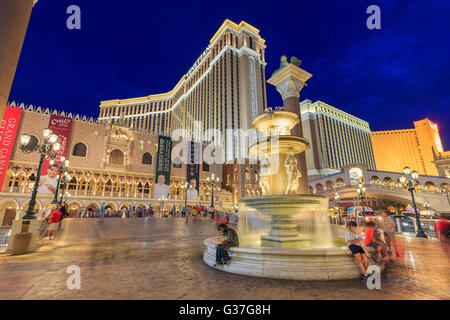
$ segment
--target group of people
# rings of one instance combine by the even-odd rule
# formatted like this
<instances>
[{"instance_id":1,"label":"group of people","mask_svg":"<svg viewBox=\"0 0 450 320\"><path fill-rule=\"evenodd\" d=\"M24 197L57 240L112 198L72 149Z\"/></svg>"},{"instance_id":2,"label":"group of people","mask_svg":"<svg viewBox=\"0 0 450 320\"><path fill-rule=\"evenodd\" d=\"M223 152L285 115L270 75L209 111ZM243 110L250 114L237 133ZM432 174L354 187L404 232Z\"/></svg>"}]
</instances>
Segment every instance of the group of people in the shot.
<instances>
[{"instance_id":1,"label":"group of people","mask_svg":"<svg viewBox=\"0 0 450 320\"><path fill-rule=\"evenodd\" d=\"M375 253L381 256L381 259L386 263L390 264L394 262L390 257L393 253L393 249L397 260L401 256L397 243L394 230L396 225L394 221L389 216L388 211L383 211L381 218L378 224L373 220L369 220L360 234L356 233L357 223L354 221L350 221L345 234L345 238L349 249L355 257L362 272L361 276L366 279L370 276L367 272L367 268L369 265L369 259L364 248L365 247L375 249Z\"/></svg>"},{"instance_id":2,"label":"group of people","mask_svg":"<svg viewBox=\"0 0 450 320\"><path fill-rule=\"evenodd\" d=\"M198 206L191 206L183 207L181 211L181 216L187 219L185 220L188 221L188 218L191 217L194 219L197 219L202 217L204 218L208 217L209 214L212 219L214 219L215 213L216 211L214 207L209 208L205 206L200 206L196 205Z\"/></svg>"},{"instance_id":3,"label":"group of people","mask_svg":"<svg viewBox=\"0 0 450 320\"><path fill-rule=\"evenodd\" d=\"M156 213L150 204L148 207L142 206L137 208L134 206L129 205L128 207L125 207L120 210L116 210L108 208L106 210L103 202L99 208L89 207L88 208L82 207L79 210L77 218L123 218L146 217L152 216Z\"/></svg>"},{"instance_id":4,"label":"group of people","mask_svg":"<svg viewBox=\"0 0 450 320\"><path fill-rule=\"evenodd\" d=\"M139 218L154 217L156 213L152 205L137 207L130 205L119 210L114 210L110 208L105 209L103 202L99 208L91 207L80 207L77 217L78 218ZM215 207L208 208L207 206L190 205L179 210L174 204L171 209L167 210L164 208L160 209L158 213L160 218L165 217L182 217L188 220L190 216L194 219L205 218L209 216L213 219L215 218L216 211Z\"/></svg>"}]
</instances>

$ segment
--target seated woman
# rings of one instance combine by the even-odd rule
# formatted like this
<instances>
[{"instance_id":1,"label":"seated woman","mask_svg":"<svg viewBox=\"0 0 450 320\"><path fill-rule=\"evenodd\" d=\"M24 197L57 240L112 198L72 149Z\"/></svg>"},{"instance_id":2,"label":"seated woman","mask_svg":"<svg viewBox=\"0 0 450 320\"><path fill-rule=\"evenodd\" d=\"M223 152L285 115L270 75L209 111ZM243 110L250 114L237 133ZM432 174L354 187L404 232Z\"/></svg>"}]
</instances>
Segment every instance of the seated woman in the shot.
<instances>
[{"instance_id":1,"label":"seated woman","mask_svg":"<svg viewBox=\"0 0 450 320\"><path fill-rule=\"evenodd\" d=\"M376 249L379 254L381 254L383 261L387 263L391 263L391 261L388 254L388 250L386 245L380 240L379 240L375 234L375 223L372 221L368 221L370 222L367 222L365 231L363 239L364 239L364 245Z\"/></svg>"},{"instance_id":2,"label":"seated woman","mask_svg":"<svg viewBox=\"0 0 450 320\"><path fill-rule=\"evenodd\" d=\"M348 245L348 247L358 262L360 268L362 272L361 277L366 279L370 276L367 272L367 268L369 264L369 260L361 246L359 244L361 240L356 233L356 229L357 225L355 221L350 221L348 225L348 229L346 231L345 235L345 239Z\"/></svg>"},{"instance_id":3,"label":"seated woman","mask_svg":"<svg viewBox=\"0 0 450 320\"><path fill-rule=\"evenodd\" d=\"M216 262L214 266L225 264L231 259L229 256L227 251L230 247L239 246L239 242L237 232L233 229L224 224L220 224L218 228L221 233L222 233L222 237L216 245Z\"/></svg>"}]
</instances>

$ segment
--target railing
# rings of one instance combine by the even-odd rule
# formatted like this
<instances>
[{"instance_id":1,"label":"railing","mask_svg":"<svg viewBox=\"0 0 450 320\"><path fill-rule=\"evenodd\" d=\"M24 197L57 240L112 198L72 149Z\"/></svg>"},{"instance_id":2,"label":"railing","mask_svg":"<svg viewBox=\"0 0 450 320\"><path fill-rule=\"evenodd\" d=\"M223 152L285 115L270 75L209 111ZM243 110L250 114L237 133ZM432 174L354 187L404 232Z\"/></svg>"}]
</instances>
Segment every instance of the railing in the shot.
<instances>
[{"instance_id":1,"label":"railing","mask_svg":"<svg viewBox=\"0 0 450 320\"><path fill-rule=\"evenodd\" d=\"M409 195L408 191L402 188L391 186L378 185L374 184L364 185L367 189L366 193L370 192L375 190L380 191L405 195ZM316 192L316 194L319 194L333 192L337 192L347 190L352 192L356 192L357 186L350 186L346 185L348 186L343 186L326 189ZM420 189L415 190L416 193L431 196L442 196L446 194L438 191L428 191Z\"/></svg>"}]
</instances>

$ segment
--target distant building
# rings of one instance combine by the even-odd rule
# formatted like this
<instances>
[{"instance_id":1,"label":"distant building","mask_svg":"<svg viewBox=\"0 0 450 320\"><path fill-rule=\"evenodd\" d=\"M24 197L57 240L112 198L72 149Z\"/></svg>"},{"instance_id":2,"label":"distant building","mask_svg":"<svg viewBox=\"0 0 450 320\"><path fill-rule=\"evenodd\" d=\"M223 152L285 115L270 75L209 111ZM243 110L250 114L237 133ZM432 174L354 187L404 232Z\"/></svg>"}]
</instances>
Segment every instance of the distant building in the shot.
<instances>
[{"instance_id":1,"label":"distant building","mask_svg":"<svg viewBox=\"0 0 450 320\"><path fill-rule=\"evenodd\" d=\"M371 132L369 123L325 103L321 101L317 101L313 103L309 100L304 100L300 104L304 137L310 141L312 148L306 151L306 155L309 179L311 179L339 172L343 166L353 163L360 163L365 165L371 170L376 170L375 163L370 136Z\"/></svg>"},{"instance_id":2,"label":"distant building","mask_svg":"<svg viewBox=\"0 0 450 320\"><path fill-rule=\"evenodd\" d=\"M65 189L72 195L68 201L69 214L74 217L81 207L99 209L102 202L106 209L119 210L130 205L138 207L152 205L157 208L160 204L157 198L152 197L157 180L155 176L157 160L158 135L135 131L127 127L114 124L103 124L92 118L55 111L21 104L23 111L17 135L2 190L0 190L0 225L10 225L17 212L23 215L28 206L38 169L39 157L38 152L24 153L20 148L20 134L27 134L31 136L30 144L42 142L42 131L48 127L51 114L73 119L66 157L70 162L68 173L72 176ZM187 167L184 163L177 164L172 162L170 178L166 183L169 187L169 196L165 206L170 208L174 205L180 210L185 205L185 192L182 187L186 182ZM199 166L199 200L187 202L191 204L208 206L211 202L211 191L207 180L212 174L222 179L222 164L204 164ZM217 187L215 194L215 204L218 210L225 209L232 210L232 194ZM35 208L40 210L49 206L53 198L51 194L38 194ZM180 142L173 141L174 147ZM16 106L14 102L9 105Z\"/></svg>"},{"instance_id":3,"label":"distant building","mask_svg":"<svg viewBox=\"0 0 450 320\"><path fill-rule=\"evenodd\" d=\"M444 153L437 124L426 118L425 119L414 122L414 128L410 129L391 130L383 131L374 131L371 135L372 143L375 156L377 170L396 172L403 172L403 168L407 166L416 171L422 175L438 176L439 173L435 163L435 156Z\"/></svg>"},{"instance_id":4,"label":"distant building","mask_svg":"<svg viewBox=\"0 0 450 320\"><path fill-rule=\"evenodd\" d=\"M440 153L436 155L435 156L435 160L432 162L436 165L438 172L439 176L444 177L450 178L450 151L445 151L447 152Z\"/></svg>"}]
</instances>

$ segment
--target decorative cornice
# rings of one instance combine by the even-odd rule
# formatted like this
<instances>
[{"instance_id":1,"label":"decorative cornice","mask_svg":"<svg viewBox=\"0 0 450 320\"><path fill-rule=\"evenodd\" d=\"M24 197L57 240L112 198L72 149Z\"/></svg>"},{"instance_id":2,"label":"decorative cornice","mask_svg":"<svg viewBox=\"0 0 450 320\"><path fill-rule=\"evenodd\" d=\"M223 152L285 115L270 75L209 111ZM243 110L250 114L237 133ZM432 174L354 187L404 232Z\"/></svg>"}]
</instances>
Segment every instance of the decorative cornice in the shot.
<instances>
[{"instance_id":1,"label":"decorative cornice","mask_svg":"<svg viewBox=\"0 0 450 320\"><path fill-rule=\"evenodd\" d=\"M291 63L285 66L276 72L267 82L270 84L274 85L282 97L283 100L293 97L299 99L300 95L300 92L306 84L306 81L310 79L313 75Z\"/></svg>"}]
</instances>

